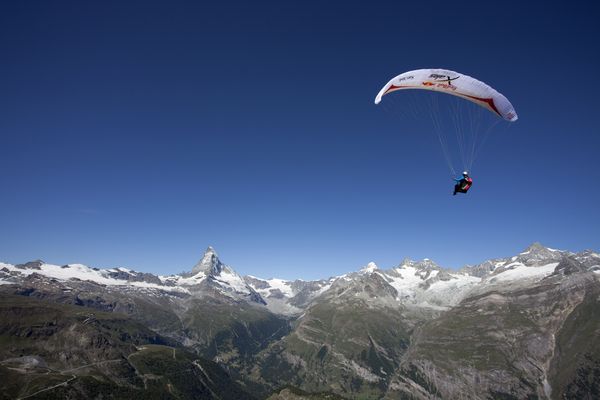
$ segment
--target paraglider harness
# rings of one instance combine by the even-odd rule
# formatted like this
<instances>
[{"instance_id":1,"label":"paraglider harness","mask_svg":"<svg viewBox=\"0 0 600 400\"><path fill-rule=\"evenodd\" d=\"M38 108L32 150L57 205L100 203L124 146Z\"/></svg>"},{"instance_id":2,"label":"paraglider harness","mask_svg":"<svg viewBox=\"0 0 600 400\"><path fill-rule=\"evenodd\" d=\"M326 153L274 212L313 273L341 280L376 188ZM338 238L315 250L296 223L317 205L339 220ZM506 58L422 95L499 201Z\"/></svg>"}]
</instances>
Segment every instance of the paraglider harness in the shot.
<instances>
[{"instance_id":1,"label":"paraglider harness","mask_svg":"<svg viewBox=\"0 0 600 400\"><path fill-rule=\"evenodd\" d=\"M471 186L472 186L473 181L468 175L466 176L465 176L461 179L454 179L457 183L454 188L454 192L453 195L456 195L457 191L459 193L467 193Z\"/></svg>"}]
</instances>

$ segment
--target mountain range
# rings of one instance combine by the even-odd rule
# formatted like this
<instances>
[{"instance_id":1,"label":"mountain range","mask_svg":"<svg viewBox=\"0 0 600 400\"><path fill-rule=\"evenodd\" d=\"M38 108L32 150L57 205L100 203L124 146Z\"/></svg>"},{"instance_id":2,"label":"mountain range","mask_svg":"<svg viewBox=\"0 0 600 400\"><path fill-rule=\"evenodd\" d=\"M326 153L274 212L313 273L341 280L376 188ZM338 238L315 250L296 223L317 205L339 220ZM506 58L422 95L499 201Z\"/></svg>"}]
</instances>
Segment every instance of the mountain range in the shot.
<instances>
[{"instance_id":1,"label":"mountain range","mask_svg":"<svg viewBox=\"0 0 600 400\"><path fill-rule=\"evenodd\" d=\"M489 399L525 399L600 398L600 255L590 250L578 253L553 249L535 243L516 256L494 259L458 270L445 269L429 259L414 261L406 259L393 268L381 269L373 262L358 271L315 281L268 279L241 275L222 261L210 246L190 272L177 275L159 276L123 268L99 269L78 264L54 265L39 260L15 265L0 262L0 398L123 398L138 394L145 398L284 399Z\"/></svg>"}]
</instances>

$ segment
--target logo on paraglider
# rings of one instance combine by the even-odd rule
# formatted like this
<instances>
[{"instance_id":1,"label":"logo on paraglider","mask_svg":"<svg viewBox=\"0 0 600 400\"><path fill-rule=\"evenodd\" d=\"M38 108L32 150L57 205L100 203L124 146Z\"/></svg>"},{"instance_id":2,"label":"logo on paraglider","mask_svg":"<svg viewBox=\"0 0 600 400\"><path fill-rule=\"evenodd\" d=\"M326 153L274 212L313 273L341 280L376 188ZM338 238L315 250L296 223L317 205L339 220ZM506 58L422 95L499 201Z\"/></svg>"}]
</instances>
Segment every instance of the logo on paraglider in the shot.
<instances>
[{"instance_id":1,"label":"logo on paraglider","mask_svg":"<svg viewBox=\"0 0 600 400\"><path fill-rule=\"evenodd\" d=\"M433 81L426 81L421 83L425 86L433 86L441 88L446 89L456 90L456 86L453 85L452 82L461 76L457 76L453 78L447 75L438 74L434 74L430 74L429 78L433 78Z\"/></svg>"},{"instance_id":2,"label":"logo on paraglider","mask_svg":"<svg viewBox=\"0 0 600 400\"><path fill-rule=\"evenodd\" d=\"M414 76L410 75L412 76L407 76L399 78L397 80L398 83L403 81L410 80L414 79Z\"/></svg>"},{"instance_id":3,"label":"logo on paraglider","mask_svg":"<svg viewBox=\"0 0 600 400\"><path fill-rule=\"evenodd\" d=\"M436 74L432 74L428 77L431 78L433 78L435 82L443 82L445 81L448 85L452 85L452 83L451 82L459 78L461 76L457 76L453 78L447 75Z\"/></svg>"}]
</instances>

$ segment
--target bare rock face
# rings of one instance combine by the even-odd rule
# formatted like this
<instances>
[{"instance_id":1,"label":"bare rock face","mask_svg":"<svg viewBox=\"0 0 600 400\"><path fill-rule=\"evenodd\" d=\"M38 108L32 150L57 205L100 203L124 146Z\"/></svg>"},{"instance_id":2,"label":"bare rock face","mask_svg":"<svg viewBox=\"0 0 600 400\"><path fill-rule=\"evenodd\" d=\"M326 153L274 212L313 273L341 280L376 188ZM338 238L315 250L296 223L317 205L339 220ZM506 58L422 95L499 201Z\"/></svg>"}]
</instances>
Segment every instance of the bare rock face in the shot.
<instances>
[{"instance_id":1,"label":"bare rock face","mask_svg":"<svg viewBox=\"0 0 600 400\"><path fill-rule=\"evenodd\" d=\"M574 259L565 259L558 264L554 273L529 287L505 292L491 291L468 298L438 318L424 324L413 338L409 354L390 385L386 399L416 391L424 397L435 396L442 398L455 398L462 396L479 399L492 398L562 398L570 387L582 387L576 381L583 376L595 376L595 367L600 350L600 313L595 311L599 305L600 286L595 276L585 272L585 268ZM588 326L589 341L585 343L586 353L591 361L582 373L581 366L567 371L557 367L566 363L561 360L577 358L574 341L580 340L573 328L575 322ZM561 346L561 341L570 344Z\"/></svg>"},{"instance_id":2,"label":"bare rock face","mask_svg":"<svg viewBox=\"0 0 600 400\"><path fill-rule=\"evenodd\" d=\"M34 261L28 262L23 264L19 264L15 265L16 268L23 269L40 270L42 265L45 263L41 260L36 260Z\"/></svg>"}]
</instances>

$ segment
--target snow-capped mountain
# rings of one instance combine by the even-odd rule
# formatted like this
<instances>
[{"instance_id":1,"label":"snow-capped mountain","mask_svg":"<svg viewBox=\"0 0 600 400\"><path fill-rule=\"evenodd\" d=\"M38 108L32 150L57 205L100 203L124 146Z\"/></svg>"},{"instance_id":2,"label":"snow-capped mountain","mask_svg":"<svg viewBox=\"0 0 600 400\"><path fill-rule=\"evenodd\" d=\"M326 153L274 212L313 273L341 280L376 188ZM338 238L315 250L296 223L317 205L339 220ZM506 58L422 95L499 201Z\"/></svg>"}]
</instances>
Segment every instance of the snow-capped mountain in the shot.
<instances>
[{"instance_id":1,"label":"snow-capped mountain","mask_svg":"<svg viewBox=\"0 0 600 400\"><path fill-rule=\"evenodd\" d=\"M491 260L475 266L465 267L458 271L442 268L429 258L417 262L406 258L397 267L385 270L380 269L373 261L355 272L319 281L287 281L279 279L266 280L250 276L244 278L247 283L265 299L268 308L274 312L289 315L301 313L310 302L333 288L337 288L344 282L352 282L365 275L378 274L395 292L395 302L399 305L437 309L447 309L455 305L468 295L484 290L501 287L507 290L541 280L552 273L562 258L570 256L589 264L589 269L600 269L600 255L591 251L578 254L547 248L538 243L535 243L515 257Z\"/></svg>"},{"instance_id":2,"label":"snow-capped mountain","mask_svg":"<svg viewBox=\"0 0 600 400\"><path fill-rule=\"evenodd\" d=\"M234 269L222 263L219 258L215 250L209 246L200 261L194 266L189 274L176 275L160 277L161 281L169 286L193 292L197 294L208 291L215 291L220 293L233 299L242 299L261 304L266 304L259 294L249 285L245 281Z\"/></svg>"},{"instance_id":3,"label":"snow-capped mountain","mask_svg":"<svg viewBox=\"0 0 600 400\"><path fill-rule=\"evenodd\" d=\"M294 330L259 357L259 368L276 365L265 378L275 383L285 379L285 371L302 371L303 389L322 390L340 387L339 393L360 393L356 398L366 397L379 386L387 390L374 398L413 398L417 399L462 398L462 394L469 393L468 398L548 398L549 389L559 393L578 390L577 382L565 390L564 381L583 379L600 362L597 357L598 346L590 343L576 328L582 324L593 325L584 329L600 329L600 317L595 317L600 291L600 255L590 251L576 254L547 248L535 243L517 256L493 260L457 271L444 269L430 260L417 261L405 260L395 268L384 271L371 262L358 271L332 279L331 287L313 300L298 319ZM570 368L568 373L554 371L550 366L563 357L568 360L583 348L587 361ZM567 355L556 350L558 337L567 348ZM356 389L354 379L359 379L364 387ZM570 377L556 378L559 373ZM524 375L528 384L520 381Z\"/></svg>"},{"instance_id":4,"label":"snow-capped mountain","mask_svg":"<svg viewBox=\"0 0 600 400\"><path fill-rule=\"evenodd\" d=\"M405 259L397 267L383 270L372 262L355 272L316 281L266 279L250 276L242 277L231 267L222 262L213 248L209 246L200 260L189 273L179 275L159 276L123 268L98 269L79 264L57 265L49 264L39 260L17 265L0 263L0 285L18 284L24 279L33 275L63 282L89 282L119 290L139 291L158 295L162 293L195 296L211 293L217 293L235 300L243 300L263 305L271 312L283 315L299 315L316 299L333 288L338 288L362 277L375 274L383 280L395 293L394 298L398 305L440 309L449 309L466 296L492 287L508 289L538 281L552 274L560 261L565 257L573 257L591 271L600 272L600 254L588 250L578 254L544 247L536 242L516 256L487 261L478 265L465 267L458 271L445 269L428 259L417 261Z\"/></svg>"},{"instance_id":5,"label":"snow-capped mountain","mask_svg":"<svg viewBox=\"0 0 600 400\"><path fill-rule=\"evenodd\" d=\"M123 267L107 269L92 268L81 264L69 264L61 266L46 263L40 260L16 265L0 263L0 284L14 284L18 283L23 279L32 275L37 275L59 281L76 281L92 282L100 285L117 286L144 289L155 289L187 293L188 292L184 287L178 286L165 286L162 280L153 274L138 272Z\"/></svg>"},{"instance_id":6,"label":"snow-capped mountain","mask_svg":"<svg viewBox=\"0 0 600 400\"><path fill-rule=\"evenodd\" d=\"M327 280L311 281L305 281L301 280L289 281L274 278L266 280L251 276L245 276L244 279L246 283L262 296L266 303L267 308L275 313L285 315L296 315L302 312L308 305L311 301L330 288L332 283L336 278L332 278Z\"/></svg>"},{"instance_id":7,"label":"snow-capped mountain","mask_svg":"<svg viewBox=\"0 0 600 400\"><path fill-rule=\"evenodd\" d=\"M91 310L116 312L222 365L249 386L263 388L262 396L283 385L295 385L306 391L330 391L356 398L405 398L416 393L416 399L455 398L456 391L477 391L469 398L548 398L544 389L553 385L552 390L563 394L575 390L565 385L587 380L597 361L596 332L600 332L600 317L596 310L600 292L600 255L592 250L576 253L553 249L535 243L516 256L494 259L458 270L446 269L427 259L416 261L406 259L393 268L381 269L373 262L342 275L315 281L268 279L241 275L220 260L214 249L209 247L190 272L177 275L159 276L123 268L98 269L79 264L53 265L39 260L23 264L0 264L0 294L10 302L17 298L38 299L83 310L86 322ZM561 376L553 370L563 359L569 362ZM482 385L472 385L473 375L487 368L489 373L477 377ZM569 361L582 352L587 356L576 363ZM446 369L431 369L444 364ZM464 361L478 363L476 368Z\"/></svg>"},{"instance_id":8,"label":"snow-capped mountain","mask_svg":"<svg viewBox=\"0 0 600 400\"><path fill-rule=\"evenodd\" d=\"M230 267L222 263L213 248L209 247L204 254L201 260L195 265L190 273L180 275L158 276L148 273L137 272L123 267L107 269L92 268L81 264L69 264L61 266L47 263L40 260L16 265L0 263L0 284L6 285L19 283L30 276L38 276L61 282L87 282L122 290L152 292L156 294L165 293L175 293L191 295L212 290L234 299L243 299L262 304L266 304L257 292L244 281L242 277Z\"/></svg>"}]
</instances>

